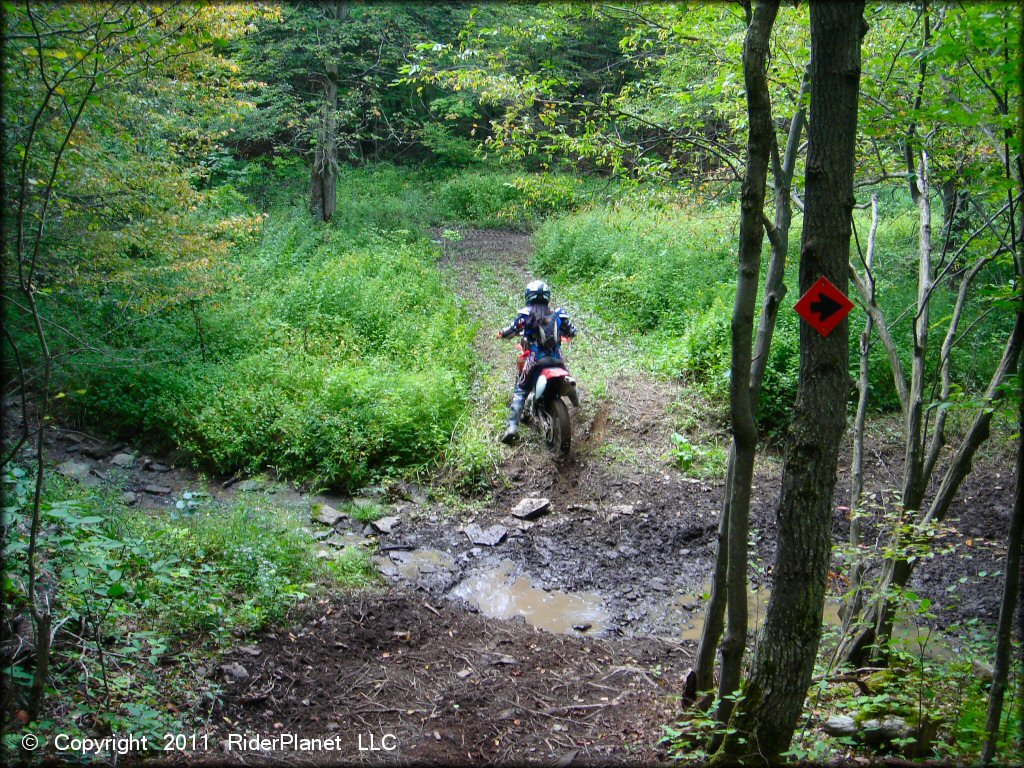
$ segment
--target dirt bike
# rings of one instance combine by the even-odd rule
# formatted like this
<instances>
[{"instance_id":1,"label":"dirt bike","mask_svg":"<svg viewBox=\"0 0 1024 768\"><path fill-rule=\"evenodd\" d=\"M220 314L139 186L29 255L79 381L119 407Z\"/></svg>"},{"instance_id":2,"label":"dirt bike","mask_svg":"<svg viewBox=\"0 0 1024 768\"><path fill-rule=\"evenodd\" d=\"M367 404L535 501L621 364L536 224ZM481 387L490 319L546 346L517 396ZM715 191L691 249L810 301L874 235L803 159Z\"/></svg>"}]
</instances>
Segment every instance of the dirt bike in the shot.
<instances>
[{"instance_id":1,"label":"dirt bike","mask_svg":"<svg viewBox=\"0 0 1024 768\"><path fill-rule=\"evenodd\" d=\"M564 361L553 361L547 364L542 357L538 362L540 369L532 389L527 396L520 419L522 423L539 429L543 434L547 447L558 456L567 456L571 445L571 424L568 409L561 397L565 397L576 407L580 406L575 380L564 367ZM530 355L520 342L517 363L520 375Z\"/></svg>"}]
</instances>

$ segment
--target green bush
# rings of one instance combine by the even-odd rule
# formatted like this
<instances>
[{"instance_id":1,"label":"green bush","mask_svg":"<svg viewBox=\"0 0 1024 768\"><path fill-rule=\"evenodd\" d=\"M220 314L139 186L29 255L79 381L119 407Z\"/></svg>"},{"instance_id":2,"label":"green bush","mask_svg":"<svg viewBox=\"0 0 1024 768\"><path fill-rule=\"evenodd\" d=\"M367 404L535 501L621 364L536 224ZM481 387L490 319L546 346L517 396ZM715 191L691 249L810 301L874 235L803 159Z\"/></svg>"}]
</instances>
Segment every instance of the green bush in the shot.
<instances>
[{"instance_id":1,"label":"green bush","mask_svg":"<svg viewBox=\"0 0 1024 768\"><path fill-rule=\"evenodd\" d=\"M425 197L424 187L399 168L381 167L371 171L343 171L337 218L328 225L312 226L302 205L275 209L266 220L260 240L238 245L228 254L224 280L194 303L180 303L138 318L114 335L106 334L106 347L69 357L56 373L69 417L111 434L136 439L141 432L154 442L187 449L198 463L225 472L273 467L283 475L340 487L356 487L379 475L419 469L442 460L464 408L475 361L470 344L474 331L435 265L439 250L422 234L424 212L414 201ZM109 306L70 301L55 307L98 336L116 301ZM216 196L226 212L245 203L230 189Z\"/></svg>"},{"instance_id":2,"label":"green bush","mask_svg":"<svg viewBox=\"0 0 1024 768\"><path fill-rule=\"evenodd\" d=\"M126 509L118 491L89 489L57 475L47 474L41 509L42 535L37 550L37 575L45 590L55 634L51 653L47 718L35 725L36 732L76 734L128 725L134 733L154 736L182 730L181 718L207 709L217 701L218 685L210 680L197 687L195 668L216 664L216 654L238 643L234 635L256 631L282 620L297 605L330 590L367 585L376 579L367 554L350 549L338 559L320 559L306 525L307 514L270 505L265 498L249 495L230 507L214 507L202 493L190 493L183 513L148 517ZM5 506L5 546L4 603L12 620L28 613L27 561L33 478L23 467L6 466L2 477ZM14 706L24 706L33 671L21 661L5 669Z\"/></svg>"}]
</instances>

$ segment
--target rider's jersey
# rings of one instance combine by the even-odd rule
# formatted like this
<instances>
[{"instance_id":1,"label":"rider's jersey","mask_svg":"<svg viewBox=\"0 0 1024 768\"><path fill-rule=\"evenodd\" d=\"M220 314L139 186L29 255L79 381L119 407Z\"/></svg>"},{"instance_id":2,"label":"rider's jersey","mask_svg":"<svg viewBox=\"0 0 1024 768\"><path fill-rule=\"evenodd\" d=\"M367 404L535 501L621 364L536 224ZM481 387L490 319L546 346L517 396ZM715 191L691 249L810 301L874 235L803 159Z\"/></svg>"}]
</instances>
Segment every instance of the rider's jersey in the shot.
<instances>
[{"instance_id":1,"label":"rider's jersey","mask_svg":"<svg viewBox=\"0 0 1024 768\"><path fill-rule=\"evenodd\" d=\"M529 307L524 307L518 311L517 315L509 325L501 331L502 338L508 338L515 335L522 335L527 348L535 356L541 353L540 340L533 328L529 327L528 323L530 316ZM570 320L566 311L562 307L554 310L558 332L558 336L553 349L542 350L544 355L561 359L561 336L572 338L576 336L577 330Z\"/></svg>"}]
</instances>

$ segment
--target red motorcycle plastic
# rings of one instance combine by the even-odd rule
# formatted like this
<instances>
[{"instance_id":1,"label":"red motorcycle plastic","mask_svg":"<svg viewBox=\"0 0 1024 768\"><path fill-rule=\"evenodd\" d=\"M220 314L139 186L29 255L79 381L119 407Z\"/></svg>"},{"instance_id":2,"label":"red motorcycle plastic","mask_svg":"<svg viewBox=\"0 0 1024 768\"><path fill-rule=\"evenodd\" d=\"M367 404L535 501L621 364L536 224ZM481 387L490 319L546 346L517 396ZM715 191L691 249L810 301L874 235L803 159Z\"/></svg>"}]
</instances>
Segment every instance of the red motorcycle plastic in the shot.
<instances>
[{"instance_id":1,"label":"red motorcycle plastic","mask_svg":"<svg viewBox=\"0 0 1024 768\"><path fill-rule=\"evenodd\" d=\"M521 416L522 423L534 426L543 433L547 447L558 456L564 456L568 454L571 444L571 424L568 408L561 398L566 397L574 406L579 407L579 398L575 380L568 371L563 364L543 366L536 378L535 383L525 402ZM518 365L520 376L530 354L520 343Z\"/></svg>"}]
</instances>

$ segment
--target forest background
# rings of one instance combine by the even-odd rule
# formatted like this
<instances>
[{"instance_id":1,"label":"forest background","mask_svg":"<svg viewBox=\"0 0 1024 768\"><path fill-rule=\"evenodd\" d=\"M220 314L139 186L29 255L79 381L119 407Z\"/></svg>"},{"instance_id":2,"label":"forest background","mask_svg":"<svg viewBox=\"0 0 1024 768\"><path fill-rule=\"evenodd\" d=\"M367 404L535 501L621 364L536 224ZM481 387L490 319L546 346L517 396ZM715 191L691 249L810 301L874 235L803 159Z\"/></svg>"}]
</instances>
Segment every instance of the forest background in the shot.
<instances>
[{"instance_id":1,"label":"forest background","mask_svg":"<svg viewBox=\"0 0 1024 768\"><path fill-rule=\"evenodd\" d=\"M269 506L194 519L135 520L114 496L101 497L43 469L43 425L53 423L146 447L221 476L270 472L282 480L348 492L418 476L456 495L486 494L502 481L499 433L505 402L481 396L481 365L471 344L479 330L447 283L438 262L467 227L530 232L536 249L529 266L571 303L586 308L603 339L630 339L636 363L653 379L683 380L689 397L664 416L677 427L664 457L684 471L724 476L727 467L737 242L749 127L742 57L752 9L739 3L669 5L337 3L186 5L4 3L4 407L21 416L23 430L5 429L5 606L35 641L7 658L6 738L16 736L21 722L80 723L84 712L111 725L158 726L170 716L155 707L156 671L139 695L116 691L128 681L106 673L102 637L144 661L203 637L203 652L213 652L235 627L269 626L325 582L359 586L374 578L366 557L312 565L286 514ZM870 317L863 350L851 343L848 372L861 382L847 405L863 429L903 429L916 472L899 493L920 496L908 509L928 511L930 479L956 468L962 446L989 436L1005 449L1017 432L1019 334L1013 320L1021 281L1020 17L1013 4L882 3L866 9L856 146L851 339ZM764 254L787 255L772 303L779 311L755 396L758 446L776 454L785 440L799 383L800 325L788 306L798 294L810 42L807 4L783 7L771 31L766 80L773 111ZM82 658L104 689L55 703L77 687L61 659L60 626L74 626L93 650ZM596 399L614 384L614 375L594 363L580 375ZM890 562L905 561L897 519ZM583 342L577 354L600 358L601 344ZM56 641L53 670L37 659ZM980 750L980 725L974 739L949 749ZM1001 754L1021 748L1005 735ZM772 285L768 257L759 272Z\"/></svg>"}]
</instances>

